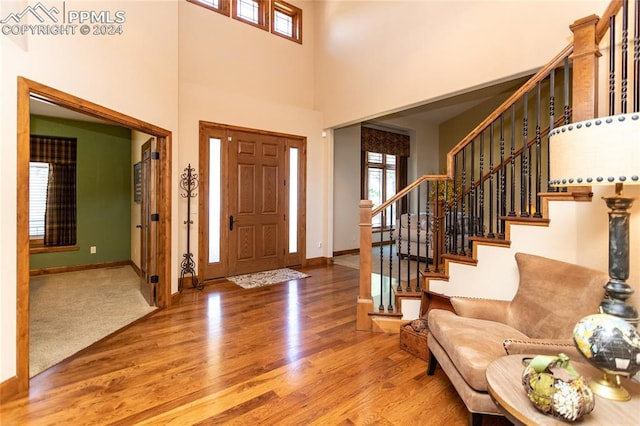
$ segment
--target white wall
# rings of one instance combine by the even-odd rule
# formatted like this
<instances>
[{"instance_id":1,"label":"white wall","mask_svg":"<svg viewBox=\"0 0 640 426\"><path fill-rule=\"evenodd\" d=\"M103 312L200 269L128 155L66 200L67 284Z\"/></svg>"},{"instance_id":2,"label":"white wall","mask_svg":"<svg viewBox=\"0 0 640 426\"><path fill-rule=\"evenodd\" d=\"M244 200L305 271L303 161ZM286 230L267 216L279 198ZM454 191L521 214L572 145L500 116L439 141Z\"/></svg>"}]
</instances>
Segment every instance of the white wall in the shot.
<instances>
[{"instance_id":1,"label":"white wall","mask_svg":"<svg viewBox=\"0 0 640 426\"><path fill-rule=\"evenodd\" d=\"M181 146L176 162L181 171L189 163L198 168L198 125L201 120L256 129L299 135L307 138L307 238L306 253L307 259L326 256L328 233L328 143L322 136L322 113L313 109L315 69L313 59L314 45L314 3L307 1L292 2L303 10L304 25L303 44L295 43L185 1L179 3L180 40L179 45L179 117ZM186 219L186 204L182 201L177 222L181 225ZM198 238L193 232L191 252L198 258ZM186 234L182 231L180 239L180 254L186 250ZM198 229L197 211L192 210L193 229Z\"/></svg>"},{"instance_id":2,"label":"white wall","mask_svg":"<svg viewBox=\"0 0 640 426\"><path fill-rule=\"evenodd\" d=\"M4 201L0 216L0 236L4 243L0 249L0 266L5 284L0 287L0 382L16 375L16 216L21 213L16 211L17 165L16 153L17 115L16 103L17 77L22 76L159 126L173 132L173 156L177 156L179 141L177 132L178 78L177 56L178 40L177 21L178 5L172 1L138 2L124 1L66 1L66 10L125 11L126 17L122 35L103 36L95 35L40 35L12 36L0 35L0 90L2 97L0 116L0 137L3 146L0 161L0 192ZM4 2L0 2L0 15L3 19L11 12L19 12L24 9L26 2ZM172 229L174 247L177 240L177 221ZM174 249L172 263L177 264L177 249ZM177 289L177 270L173 270L173 280Z\"/></svg>"},{"instance_id":3,"label":"white wall","mask_svg":"<svg viewBox=\"0 0 640 426\"><path fill-rule=\"evenodd\" d=\"M317 39L318 89L317 109L325 111L325 127L336 127L441 98L536 69L546 63L569 43L571 33L568 26L576 20L592 14L602 14L609 0L592 0L584 1L566 0L551 2L536 0L508 1L485 0L451 1L446 0L424 1L333 1L316 2L318 27L323 29Z\"/></svg>"},{"instance_id":4,"label":"white wall","mask_svg":"<svg viewBox=\"0 0 640 426\"><path fill-rule=\"evenodd\" d=\"M361 125L355 125L335 130L333 134L333 150L334 154L333 161L333 180L334 184L333 191L333 213L334 219L333 226L333 252L359 248L359 217L360 183L361 141Z\"/></svg>"}]
</instances>

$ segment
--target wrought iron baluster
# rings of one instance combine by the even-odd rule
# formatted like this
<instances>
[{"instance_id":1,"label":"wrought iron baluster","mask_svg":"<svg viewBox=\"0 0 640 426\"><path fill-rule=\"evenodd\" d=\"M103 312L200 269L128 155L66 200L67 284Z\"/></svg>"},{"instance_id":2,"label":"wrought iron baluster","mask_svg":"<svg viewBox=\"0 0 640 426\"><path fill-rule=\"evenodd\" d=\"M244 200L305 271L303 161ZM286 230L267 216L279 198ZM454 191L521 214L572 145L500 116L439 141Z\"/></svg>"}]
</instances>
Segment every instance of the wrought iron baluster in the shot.
<instances>
[{"instance_id":1,"label":"wrought iron baluster","mask_svg":"<svg viewBox=\"0 0 640 426\"><path fill-rule=\"evenodd\" d=\"M434 208L434 223L433 250L433 254L434 272L437 273L439 272L439 264L441 245L439 240L440 232L440 220L439 197L439 181L436 181L434 195L435 193Z\"/></svg>"},{"instance_id":2,"label":"wrought iron baluster","mask_svg":"<svg viewBox=\"0 0 640 426\"><path fill-rule=\"evenodd\" d=\"M420 265L421 259L420 261L421 238L420 240L421 235L422 221L421 222L420 211L421 199L420 186L417 189L417 241L416 246L417 244L416 263L416 286L415 291L420 291L420 282L419 278L420 274Z\"/></svg>"},{"instance_id":3,"label":"wrought iron baluster","mask_svg":"<svg viewBox=\"0 0 640 426\"><path fill-rule=\"evenodd\" d=\"M410 282L410 272L411 250L411 243L410 239L411 235L411 210L410 195L408 192L406 196L407 204L407 229L408 233L407 252L406 279L407 277L406 286L406 291L409 292L411 291Z\"/></svg>"},{"instance_id":4,"label":"wrought iron baluster","mask_svg":"<svg viewBox=\"0 0 640 426\"><path fill-rule=\"evenodd\" d=\"M554 128L555 114L555 69L550 74L550 83L549 114L549 135ZM546 150L546 173L547 191L552 192L557 192L557 187L550 184L550 145L548 141L549 137L547 134L546 141L547 139Z\"/></svg>"},{"instance_id":5,"label":"wrought iron baluster","mask_svg":"<svg viewBox=\"0 0 640 426\"><path fill-rule=\"evenodd\" d=\"M425 247L425 272L430 272L429 259L429 244L430 240L434 238L433 227L433 222L431 219L430 196L431 182L427 180L426 185L426 191L425 195L426 201L425 205L426 217L426 224ZM433 258L433 252L432 255Z\"/></svg>"},{"instance_id":6,"label":"wrought iron baluster","mask_svg":"<svg viewBox=\"0 0 640 426\"><path fill-rule=\"evenodd\" d=\"M399 218L398 233L399 236L398 241L398 246L396 256L398 260L398 273L396 290L399 292L402 292L402 288L400 282L401 267L402 255L402 240L403 242L402 233L402 214L403 216L402 202L403 198L398 201L398 212L397 214ZM408 245L408 239L407 242Z\"/></svg>"},{"instance_id":7,"label":"wrought iron baluster","mask_svg":"<svg viewBox=\"0 0 640 426\"><path fill-rule=\"evenodd\" d=\"M622 5L622 26L621 55L622 59L621 64L621 113L623 114L627 113L628 93L627 95L628 87L628 2L624 1ZM636 1L636 7L638 4Z\"/></svg>"},{"instance_id":8,"label":"wrought iron baluster","mask_svg":"<svg viewBox=\"0 0 640 426\"><path fill-rule=\"evenodd\" d=\"M511 107L511 126L510 159L510 207L509 216L516 216L515 205L515 160L515 126L516 122L515 117L515 103Z\"/></svg>"},{"instance_id":9,"label":"wrought iron baluster","mask_svg":"<svg viewBox=\"0 0 640 426\"><path fill-rule=\"evenodd\" d=\"M380 282L380 295L379 312L384 312L384 305L383 301L384 297L384 280L385 276L383 267L384 261L384 254L383 250L384 246L384 232L385 218L383 213L381 213L381 226L380 235L379 256L380 272L379 276Z\"/></svg>"},{"instance_id":10,"label":"wrought iron baluster","mask_svg":"<svg viewBox=\"0 0 640 426\"><path fill-rule=\"evenodd\" d=\"M491 238L495 238L495 235L493 231L493 227L494 223L493 218L493 206L494 208L493 199L494 195L493 191L494 183L494 160L493 162L494 154L494 126L495 120L490 125L489 155L489 167L490 171L489 182L489 221L488 219L489 226L488 233L487 237Z\"/></svg>"},{"instance_id":11,"label":"wrought iron baluster","mask_svg":"<svg viewBox=\"0 0 640 426\"><path fill-rule=\"evenodd\" d=\"M570 74L570 70L569 57L565 57L564 62L564 106L563 110L564 124L569 124L570 120L570 106L569 101L570 82L569 78Z\"/></svg>"},{"instance_id":12,"label":"wrought iron baluster","mask_svg":"<svg viewBox=\"0 0 640 426\"><path fill-rule=\"evenodd\" d=\"M485 134L483 131L480 135L480 147L479 152L480 156L479 167L479 173L478 186L479 190L478 197L478 208L477 215L469 219L469 227L474 230L469 235L479 236L483 235L482 229L484 225L484 159L485 155L484 150L484 138ZM470 241L469 245L469 249L472 250L472 244Z\"/></svg>"},{"instance_id":13,"label":"wrought iron baluster","mask_svg":"<svg viewBox=\"0 0 640 426\"><path fill-rule=\"evenodd\" d=\"M458 215L454 216L456 217L451 218L451 227L456 247L457 247L458 235L459 233L461 235L461 239L460 250L459 255L465 255L464 246L464 227L460 227L460 230L458 230ZM463 174L462 193L462 207L460 217L463 222L466 213L466 202L467 196L465 196L466 188L466 146L462 151Z\"/></svg>"},{"instance_id":14,"label":"wrought iron baluster","mask_svg":"<svg viewBox=\"0 0 640 426\"><path fill-rule=\"evenodd\" d=\"M520 206L521 210L520 215L522 217L528 217L529 215L527 203L527 194L528 166L529 168L528 159L528 147L527 149L528 141L528 93L525 93L523 97L523 127L522 131L523 139L523 148L521 156L520 202Z\"/></svg>"},{"instance_id":15,"label":"wrought iron baluster","mask_svg":"<svg viewBox=\"0 0 640 426\"><path fill-rule=\"evenodd\" d=\"M498 221L499 239L505 239L505 222L499 216L506 216L506 206L507 202L506 191L506 165L504 161L505 144L504 131L504 114L501 114L500 119L500 162L501 166L500 169L499 210Z\"/></svg>"},{"instance_id":16,"label":"wrought iron baluster","mask_svg":"<svg viewBox=\"0 0 640 426\"><path fill-rule=\"evenodd\" d=\"M541 185L541 175L542 171L541 166L541 97L541 83L538 81L536 96L536 118L535 141L535 148L536 152L535 163L535 176L535 207L536 211L533 216L537 218L542 218L540 199Z\"/></svg>"},{"instance_id":17,"label":"wrought iron baluster","mask_svg":"<svg viewBox=\"0 0 640 426\"><path fill-rule=\"evenodd\" d=\"M475 142L475 137L471 142L470 149L471 147L470 172L470 183L471 187L469 205L469 212L467 220L469 224L465 232L465 217L461 217L460 226L462 229L462 240L465 247L465 255L468 255L471 242L468 237L473 236L473 228L471 225L477 213L477 190L475 172L475 149L476 151ZM465 236L467 236L467 242L465 245Z\"/></svg>"},{"instance_id":18,"label":"wrought iron baluster","mask_svg":"<svg viewBox=\"0 0 640 426\"><path fill-rule=\"evenodd\" d=\"M615 14L609 18L609 23L610 27L609 32L610 38L609 61L609 104L608 108L609 112L609 115L614 115L615 111L615 53L616 49L612 47L615 46Z\"/></svg>"},{"instance_id":19,"label":"wrought iron baluster","mask_svg":"<svg viewBox=\"0 0 640 426\"><path fill-rule=\"evenodd\" d=\"M457 241L457 234L453 218L457 218L459 210L458 206L460 205L461 210L464 202L464 187L466 179L465 177L459 178L458 161L459 156L456 154L454 161L454 201L453 208L451 209L446 217L449 223L447 229L450 231L446 234L452 234L451 253L457 254L459 249ZM463 168L462 175L464 175L464 158L463 161Z\"/></svg>"},{"instance_id":20,"label":"wrought iron baluster","mask_svg":"<svg viewBox=\"0 0 640 426\"><path fill-rule=\"evenodd\" d=\"M392 278L393 276L393 241L391 241L389 252L389 273L388 286L389 290L388 309L387 307L388 312L394 312L393 302L392 304L393 290ZM391 227L392 233L396 218L394 215L394 203L390 204ZM399 225L397 229L397 240L401 242L401 225ZM399 252L396 250L397 254Z\"/></svg>"},{"instance_id":21,"label":"wrought iron baluster","mask_svg":"<svg viewBox=\"0 0 640 426\"><path fill-rule=\"evenodd\" d=\"M640 8L636 0L634 10L634 40L633 44L634 48L634 66L633 85L634 89L633 102L633 112L640 112Z\"/></svg>"}]
</instances>

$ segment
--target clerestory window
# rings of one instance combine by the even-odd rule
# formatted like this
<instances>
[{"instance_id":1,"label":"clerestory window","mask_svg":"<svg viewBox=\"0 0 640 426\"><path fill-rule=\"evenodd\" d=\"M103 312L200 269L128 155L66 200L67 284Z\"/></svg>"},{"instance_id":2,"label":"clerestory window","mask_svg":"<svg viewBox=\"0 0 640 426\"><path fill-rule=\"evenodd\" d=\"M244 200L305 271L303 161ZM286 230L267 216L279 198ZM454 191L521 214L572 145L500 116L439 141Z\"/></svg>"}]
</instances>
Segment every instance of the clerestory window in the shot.
<instances>
[{"instance_id":1,"label":"clerestory window","mask_svg":"<svg viewBox=\"0 0 640 426\"><path fill-rule=\"evenodd\" d=\"M302 10L292 5L282 1L272 1L271 6L271 31L272 33L299 43L302 43Z\"/></svg>"},{"instance_id":2,"label":"clerestory window","mask_svg":"<svg viewBox=\"0 0 640 426\"><path fill-rule=\"evenodd\" d=\"M268 0L234 0L232 11L232 17L236 19L268 31L269 26L268 17Z\"/></svg>"},{"instance_id":3,"label":"clerestory window","mask_svg":"<svg viewBox=\"0 0 640 426\"><path fill-rule=\"evenodd\" d=\"M214 11L222 14L226 16L230 16L230 0L186 0L192 3L199 5Z\"/></svg>"}]
</instances>

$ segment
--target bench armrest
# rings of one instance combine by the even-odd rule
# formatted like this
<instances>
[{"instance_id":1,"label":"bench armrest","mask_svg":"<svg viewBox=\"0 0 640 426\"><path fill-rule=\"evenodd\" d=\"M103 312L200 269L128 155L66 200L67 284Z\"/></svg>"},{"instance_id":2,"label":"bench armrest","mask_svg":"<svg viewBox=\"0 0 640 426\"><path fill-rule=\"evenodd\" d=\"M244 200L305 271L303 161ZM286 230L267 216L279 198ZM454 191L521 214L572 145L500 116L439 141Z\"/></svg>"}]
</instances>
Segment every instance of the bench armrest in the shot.
<instances>
[{"instance_id":1,"label":"bench armrest","mask_svg":"<svg viewBox=\"0 0 640 426\"><path fill-rule=\"evenodd\" d=\"M486 320L499 322L505 324L507 323L507 314L510 301L475 298L461 297L451 297L450 301L457 315L465 317Z\"/></svg>"}]
</instances>

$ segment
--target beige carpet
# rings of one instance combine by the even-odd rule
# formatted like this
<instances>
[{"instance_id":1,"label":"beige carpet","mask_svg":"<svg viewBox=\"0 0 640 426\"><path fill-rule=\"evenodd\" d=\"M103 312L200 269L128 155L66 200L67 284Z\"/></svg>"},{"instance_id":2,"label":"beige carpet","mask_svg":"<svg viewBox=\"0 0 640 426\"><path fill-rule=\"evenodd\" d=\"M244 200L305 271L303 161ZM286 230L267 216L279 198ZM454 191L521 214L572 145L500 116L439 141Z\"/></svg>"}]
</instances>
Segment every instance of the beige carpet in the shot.
<instances>
[{"instance_id":1,"label":"beige carpet","mask_svg":"<svg viewBox=\"0 0 640 426\"><path fill-rule=\"evenodd\" d=\"M37 276L30 278L30 309L29 313L30 339L30 378L95 342L156 309L155 307L150 307L139 291L139 277L130 266L117 267Z\"/></svg>"}]
</instances>

